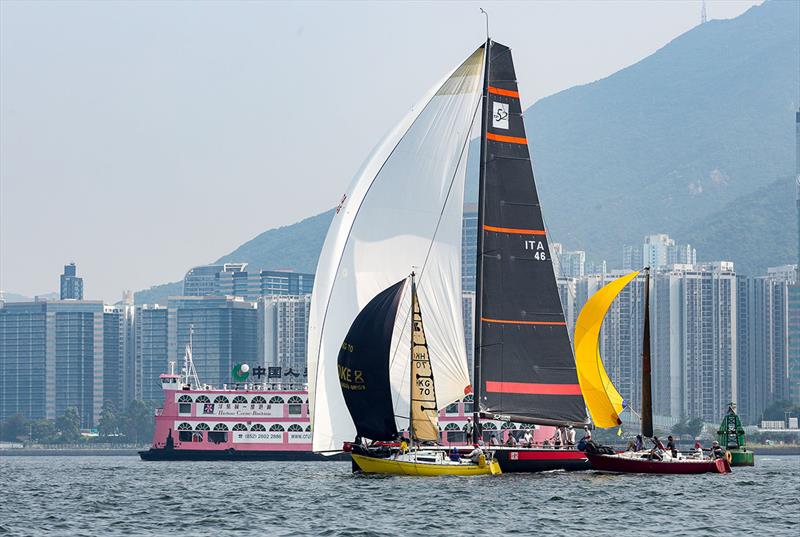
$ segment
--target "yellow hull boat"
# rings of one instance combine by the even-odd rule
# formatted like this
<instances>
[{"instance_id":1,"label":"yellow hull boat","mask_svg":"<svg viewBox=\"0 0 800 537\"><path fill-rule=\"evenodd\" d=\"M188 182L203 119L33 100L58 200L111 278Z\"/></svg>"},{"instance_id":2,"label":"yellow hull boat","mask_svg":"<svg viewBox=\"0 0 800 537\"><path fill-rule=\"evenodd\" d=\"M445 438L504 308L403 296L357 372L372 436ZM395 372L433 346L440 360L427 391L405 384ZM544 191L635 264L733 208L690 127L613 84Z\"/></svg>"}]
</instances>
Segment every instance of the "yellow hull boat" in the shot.
<instances>
[{"instance_id":1,"label":"yellow hull boat","mask_svg":"<svg viewBox=\"0 0 800 537\"><path fill-rule=\"evenodd\" d=\"M494 459L480 463L450 461L446 459L434 462L419 460L409 457L400 459L371 457L352 453L352 459L363 473L420 476L433 476L454 475L463 476L498 475L502 473L498 461Z\"/></svg>"}]
</instances>

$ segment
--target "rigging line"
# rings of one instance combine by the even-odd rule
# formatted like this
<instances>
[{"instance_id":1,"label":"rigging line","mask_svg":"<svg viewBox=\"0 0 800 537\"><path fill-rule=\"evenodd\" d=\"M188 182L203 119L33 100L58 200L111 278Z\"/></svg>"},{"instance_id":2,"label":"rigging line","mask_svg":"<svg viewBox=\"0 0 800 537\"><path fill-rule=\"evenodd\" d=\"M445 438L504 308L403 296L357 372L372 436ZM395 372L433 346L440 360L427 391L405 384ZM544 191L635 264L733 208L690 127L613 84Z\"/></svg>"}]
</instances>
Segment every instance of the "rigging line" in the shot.
<instances>
[{"instance_id":1,"label":"rigging line","mask_svg":"<svg viewBox=\"0 0 800 537\"><path fill-rule=\"evenodd\" d=\"M441 223L446 208L450 199L450 195L463 158L469 147L470 136L478 111L481 107L482 99L477 99L475 110L469 123L470 127L467 132L461 151L448 187L447 195L441 209L433 235L429 243L425 258L418 274L418 286L421 285L427 263ZM405 315L398 341L399 342L404 336L410 310ZM396 358L400 345L398 344L390 360L390 369ZM399 397L395 404L395 411L396 406L399 402ZM403 374L407 373L407 369L404 369ZM410 367L410 362L406 367ZM464 172L466 175L466 168Z\"/></svg>"},{"instance_id":2,"label":"rigging line","mask_svg":"<svg viewBox=\"0 0 800 537\"><path fill-rule=\"evenodd\" d=\"M393 155L408 133L414 126L424 111L438 94L441 89L453 76L472 56L472 54L454 69L436 91L432 93L430 97L424 105L420 107L417 115L402 135L397 141L378 170L373 176L369 186L363 196L354 214L351 225L348 231L344 246L342 250L346 248L350 241L350 237L352 233L353 226L364 203L377 178L380 174L388 161ZM316 352L318 358L322 345L324 328L330 304L330 300L335 284L335 280L332 285L326 301L325 309L320 326L320 335L319 342ZM315 385L316 387L316 380L319 376L320 359L317 359L317 364L314 373ZM334 274L338 274L344 255L339 258ZM313 404L316 406L316 399Z\"/></svg>"}]
</instances>

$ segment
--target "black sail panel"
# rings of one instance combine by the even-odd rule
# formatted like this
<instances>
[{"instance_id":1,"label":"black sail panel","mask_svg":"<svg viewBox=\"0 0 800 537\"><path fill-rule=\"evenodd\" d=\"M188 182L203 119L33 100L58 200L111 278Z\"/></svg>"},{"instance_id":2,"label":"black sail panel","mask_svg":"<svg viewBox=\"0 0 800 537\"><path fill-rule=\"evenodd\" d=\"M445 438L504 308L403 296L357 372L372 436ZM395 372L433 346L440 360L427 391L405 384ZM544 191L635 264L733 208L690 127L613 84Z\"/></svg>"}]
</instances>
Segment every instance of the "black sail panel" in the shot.
<instances>
[{"instance_id":1,"label":"black sail panel","mask_svg":"<svg viewBox=\"0 0 800 537\"><path fill-rule=\"evenodd\" d=\"M529 154L511 51L508 47L491 41L486 89L483 158L480 191L480 217L476 317L479 334L476 338L476 380L480 412L486 415L526 422L548 424L580 424L586 421L585 405L580 391L564 315L559 296Z\"/></svg>"},{"instance_id":2,"label":"black sail panel","mask_svg":"<svg viewBox=\"0 0 800 537\"><path fill-rule=\"evenodd\" d=\"M340 384L347 407L356 427L357 435L374 440L383 440L394 439L398 432L396 426L392 401L390 379L390 347L398 308L406 280L402 280L378 294L359 313L350 328L339 352L337 361Z\"/></svg>"}]
</instances>

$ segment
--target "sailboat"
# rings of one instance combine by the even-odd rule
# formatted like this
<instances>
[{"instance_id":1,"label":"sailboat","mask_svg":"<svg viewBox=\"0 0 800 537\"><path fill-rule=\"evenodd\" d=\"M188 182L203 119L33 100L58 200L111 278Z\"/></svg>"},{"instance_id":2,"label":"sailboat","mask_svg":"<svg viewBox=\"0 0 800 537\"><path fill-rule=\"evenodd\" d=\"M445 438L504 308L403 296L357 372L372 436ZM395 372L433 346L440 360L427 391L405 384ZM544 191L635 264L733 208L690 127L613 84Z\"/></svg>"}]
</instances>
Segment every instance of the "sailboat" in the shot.
<instances>
[{"instance_id":1,"label":"sailboat","mask_svg":"<svg viewBox=\"0 0 800 537\"><path fill-rule=\"evenodd\" d=\"M732 470L726 458L711 459L688 457L680 453L674 456L670 450L662 449L654 435L651 384L649 301L650 273L649 268L645 268L643 345L642 358L642 385L641 436L651 440L654 444L652 449L643 448L617 453L610 448L590 443L586 452L592 467L599 471L617 473L691 474L710 473L728 473ZM590 298L582 309L576 322L575 337L575 350L579 381L586 403L595 425L601 428L619 427L622 422L619 415L627 406L605 370L599 351L599 338L603 320L613 301L629 283L639 275L639 270L616 279L602 288Z\"/></svg>"},{"instance_id":2,"label":"sailboat","mask_svg":"<svg viewBox=\"0 0 800 537\"><path fill-rule=\"evenodd\" d=\"M391 358L391 341L400 301L406 282L405 278L374 297L354 320L338 354L338 368L341 389L348 409L356 427L357 439L370 438L376 447L366 446L359 442L350 447L354 468L365 473L412 475L480 475L501 473L498 463L482 452L476 452L474 460L456 454L451 458L446 450L438 446L440 435L434 373L432 368L413 271L411 277L410 399L409 442L403 440L403 448L387 450L383 447L398 437L392 402L389 370Z\"/></svg>"},{"instance_id":3,"label":"sailboat","mask_svg":"<svg viewBox=\"0 0 800 537\"><path fill-rule=\"evenodd\" d=\"M474 394L476 434L482 419L556 427L581 426L588 423L555 276L531 164L511 49L489 39L441 80L375 148L338 205L318 263L309 319L309 383L313 449L320 453L336 453L358 433L340 387L337 358L352 322L372 300L400 280L409 267L416 267L420 308L425 312L430 365L436 373L436 390L430 406L438 411L470 394ZM470 381L463 332L461 278L461 234L464 186L470 141L476 133L480 138L478 230L476 282L474 388ZM407 425L410 414L410 363L403 359L410 344L411 329L402 312L411 312L411 292L401 293L398 318L392 331L388 371L393 418L400 431ZM504 472L590 468L585 454L575 449L494 448Z\"/></svg>"}]
</instances>

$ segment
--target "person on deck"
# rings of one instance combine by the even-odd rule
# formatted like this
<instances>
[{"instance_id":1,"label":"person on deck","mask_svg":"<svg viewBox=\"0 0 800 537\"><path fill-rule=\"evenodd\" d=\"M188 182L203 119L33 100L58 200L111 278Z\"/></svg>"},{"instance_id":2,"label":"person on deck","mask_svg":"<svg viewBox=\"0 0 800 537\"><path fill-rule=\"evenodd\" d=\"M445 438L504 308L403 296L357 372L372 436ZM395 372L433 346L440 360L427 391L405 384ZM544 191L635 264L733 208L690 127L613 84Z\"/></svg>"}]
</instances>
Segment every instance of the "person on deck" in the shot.
<instances>
[{"instance_id":1,"label":"person on deck","mask_svg":"<svg viewBox=\"0 0 800 537\"><path fill-rule=\"evenodd\" d=\"M673 458L677 458L678 456L678 452L674 439L672 435L669 435L668 438L667 449L670 450L671 454Z\"/></svg>"},{"instance_id":2,"label":"person on deck","mask_svg":"<svg viewBox=\"0 0 800 537\"><path fill-rule=\"evenodd\" d=\"M455 446L453 446L450 452L449 457L451 461L458 462L460 461L460 454L458 450Z\"/></svg>"},{"instance_id":3,"label":"person on deck","mask_svg":"<svg viewBox=\"0 0 800 537\"><path fill-rule=\"evenodd\" d=\"M509 429L508 433L508 437L505 445L509 447L517 447L518 444L517 441Z\"/></svg>"},{"instance_id":4,"label":"person on deck","mask_svg":"<svg viewBox=\"0 0 800 537\"><path fill-rule=\"evenodd\" d=\"M523 446L526 447L532 447L533 441L533 436L531 433L530 429L526 429L525 433L523 436Z\"/></svg>"},{"instance_id":5,"label":"person on deck","mask_svg":"<svg viewBox=\"0 0 800 537\"><path fill-rule=\"evenodd\" d=\"M475 446L474 444L474 449L470 452L468 456L471 461L475 463L479 463L480 461L480 457L485 454L484 453L482 449L476 444Z\"/></svg>"},{"instance_id":6,"label":"person on deck","mask_svg":"<svg viewBox=\"0 0 800 537\"><path fill-rule=\"evenodd\" d=\"M711 451L711 455L712 459L719 459L724 457L724 451L720 445L718 441L713 441Z\"/></svg>"},{"instance_id":7,"label":"person on deck","mask_svg":"<svg viewBox=\"0 0 800 537\"><path fill-rule=\"evenodd\" d=\"M553 444L556 449L560 449L562 442L561 429L556 427L555 432L553 438Z\"/></svg>"},{"instance_id":8,"label":"person on deck","mask_svg":"<svg viewBox=\"0 0 800 537\"><path fill-rule=\"evenodd\" d=\"M569 425L567 432L566 444L569 446L573 446L575 445L576 435L573 425Z\"/></svg>"},{"instance_id":9,"label":"person on deck","mask_svg":"<svg viewBox=\"0 0 800 537\"><path fill-rule=\"evenodd\" d=\"M492 435L490 441L490 445L492 446L496 446L500 445L500 443L497 437L496 433L492 433Z\"/></svg>"},{"instance_id":10,"label":"person on deck","mask_svg":"<svg viewBox=\"0 0 800 537\"><path fill-rule=\"evenodd\" d=\"M644 449L644 445L642 435L638 434L636 437L634 444L634 451L641 451Z\"/></svg>"},{"instance_id":11,"label":"person on deck","mask_svg":"<svg viewBox=\"0 0 800 537\"><path fill-rule=\"evenodd\" d=\"M468 443L472 443L473 441L473 431L474 429L472 421L470 417L467 417L467 422L464 427L464 431L466 435L466 442Z\"/></svg>"},{"instance_id":12,"label":"person on deck","mask_svg":"<svg viewBox=\"0 0 800 537\"><path fill-rule=\"evenodd\" d=\"M699 440L695 442L694 448L695 452L695 456L700 459L703 459L704 457L703 449L701 444Z\"/></svg>"}]
</instances>

